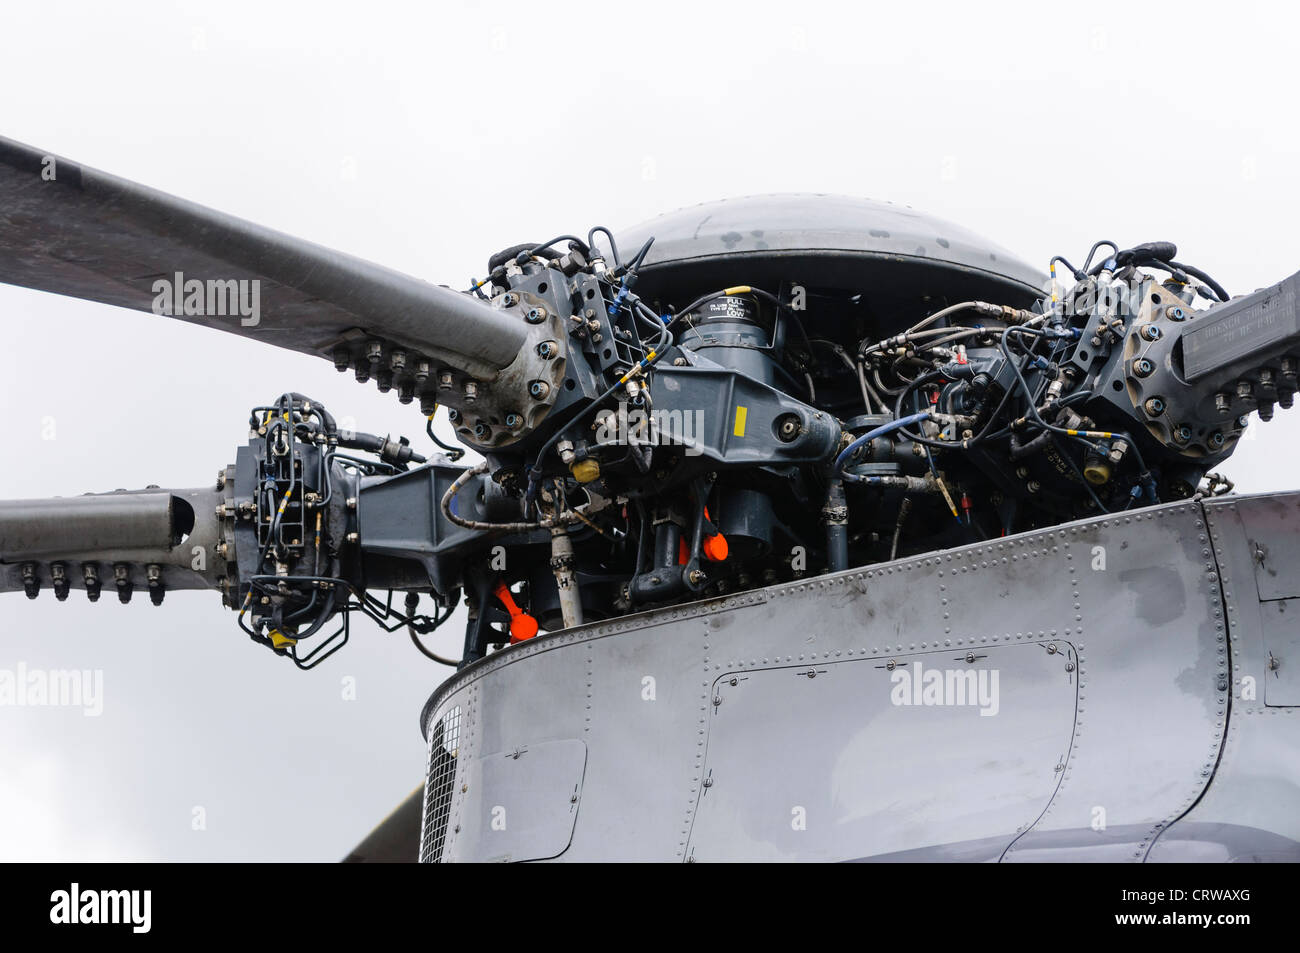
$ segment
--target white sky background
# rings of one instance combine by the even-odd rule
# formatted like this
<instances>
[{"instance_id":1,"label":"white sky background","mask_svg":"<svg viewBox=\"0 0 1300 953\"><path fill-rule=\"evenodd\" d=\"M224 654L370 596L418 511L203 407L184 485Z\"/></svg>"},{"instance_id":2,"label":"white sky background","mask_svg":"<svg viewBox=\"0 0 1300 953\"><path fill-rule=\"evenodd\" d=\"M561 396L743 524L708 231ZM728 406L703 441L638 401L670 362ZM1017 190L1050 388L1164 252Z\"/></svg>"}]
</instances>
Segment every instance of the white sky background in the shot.
<instances>
[{"instance_id":1,"label":"white sky background","mask_svg":"<svg viewBox=\"0 0 1300 953\"><path fill-rule=\"evenodd\" d=\"M1079 260L1094 240L1167 240L1237 294L1300 270L1297 92L1296 18L1283 7L1245 4L1001 5L790 3L514 4L26 3L0 0L0 135L422 277L462 287L497 248L605 223L617 229L685 204L774 190L847 193L907 204L968 227L1043 267L1054 252ZM417 713L446 670L420 657L404 638L357 624L351 646L309 674L248 641L214 594L173 593L156 609L143 593L124 608L110 591L94 606L79 591L59 605L47 589L38 601L0 597L0 667L102 668L105 713L90 719L71 709L0 709L0 859L339 859L421 779L425 760ZM310 394L365 431L403 433L424 446L419 411L335 372L327 362L152 316L0 286L0 498L65 495L123 487L207 485L245 439L248 409L290 389ZM1223 468L1246 491L1294 488L1300 416L1281 412ZM453 621L433 645L457 656L462 628ZM207 830L191 830L193 808L206 809ZM357 700L342 700L343 678L356 679Z\"/></svg>"}]
</instances>

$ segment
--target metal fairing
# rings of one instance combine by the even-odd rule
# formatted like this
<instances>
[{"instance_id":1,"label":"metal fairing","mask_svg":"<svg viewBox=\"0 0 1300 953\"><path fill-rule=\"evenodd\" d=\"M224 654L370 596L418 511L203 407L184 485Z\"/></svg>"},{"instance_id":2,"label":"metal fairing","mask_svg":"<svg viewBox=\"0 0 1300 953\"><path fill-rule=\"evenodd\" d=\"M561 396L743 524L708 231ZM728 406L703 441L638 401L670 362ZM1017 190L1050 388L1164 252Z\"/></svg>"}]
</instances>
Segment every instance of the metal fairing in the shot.
<instances>
[{"instance_id":1,"label":"metal fairing","mask_svg":"<svg viewBox=\"0 0 1300 953\"><path fill-rule=\"evenodd\" d=\"M1294 687L1300 675L1300 656L1295 637L1300 604L1278 594L1293 591L1300 580L1300 564L1288 556L1285 548L1300 527L1300 493L1290 492L1212 501L1205 504L1213 554L1221 576L1232 690L1228 735L1208 789L1198 803L1160 836L1147 858L1153 861L1296 861L1300 827L1294 804L1300 788L1300 710ZM1288 655L1281 647L1287 642L1292 647Z\"/></svg>"},{"instance_id":2,"label":"metal fairing","mask_svg":"<svg viewBox=\"0 0 1300 953\"><path fill-rule=\"evenodd\" d=\"M877 296L897 292L933 290L937 274L948 274L954 292L992 300L1031 301L1042 295L1046 276L1005 249L957 225L904 206L857 197L825 194L772 194L721 200L675 210L620 233L619 244L632 249L653 235L655 241L646 259L644 282L654 288L667 279L689 285L698 274L703 282L759 276L769 264L786 277L797 274L808 282L831 281L831 276L849 270Z\"/></svg>"},{"instance_id":3,"label":"metal fairing","mask_svg":"<svg viewBox=\"0 0 1300 953\"><path fill-rule=\"evenodd\" d=\"M459 706L461 727L445 829L425 815L424 859L521 859L513 844L524 843L538 859L564 842L560 860L1065 860L1300 859L1300 818L1290 811L1300 787L1300 724L1291 708L1266 705L1266 691L1286 672L1286 660L1270 674L1264 635L1270 607L1258 599L1252 527L1293 533L1300 518L1300 493L1172 504L561 631L490 656L442 684L425 708L424 727ZM923 669L998 673L996 704L903 704L897 685L919 662ZM558 742L575 754L547 767L534 753ZM1248 672L1261 686L1256 701L1229 698ZM484 771L482 762L522 751L509 770ZM526 834L510 834L509 817L526 818ZM504 812L504 830L493 831L490 820Z\"/></svg>"}]
</instances>

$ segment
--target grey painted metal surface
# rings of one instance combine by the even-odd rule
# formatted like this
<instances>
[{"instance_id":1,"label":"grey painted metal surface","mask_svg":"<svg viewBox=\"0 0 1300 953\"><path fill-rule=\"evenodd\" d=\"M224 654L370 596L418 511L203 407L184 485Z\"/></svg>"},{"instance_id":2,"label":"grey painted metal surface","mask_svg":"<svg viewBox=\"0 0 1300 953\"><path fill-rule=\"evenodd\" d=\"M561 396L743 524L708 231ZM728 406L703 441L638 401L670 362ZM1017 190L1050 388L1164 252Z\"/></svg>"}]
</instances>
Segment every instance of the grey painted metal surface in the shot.
<instances>
[{"instance_id":1,"label":"grey painted metal surface","mask_svg":"<svg viewBox=\"0 0 1300 953\"><path fill-rule=\"evenodd\" d=\"M222 523L215 512L229 503L228 491L210 487L124 491L40 500L0 501L0 593L24 590L23 566L30 563L44 592L51 588L51 568L57 563L64 566L70 590L86 590L85 567L94 566L105 591L114 591L114 566L123 566L130 583L139 593L150 588L146 567L156 566L162 590L218 589L225 574Z\"/></svg>"},{"instance_id":2,"label":"grey painted metal surface","mask_svg":"<svg viewBox=\"0 0 1300 953\"><path fill-rule=\"evenodd\" d=\"M567 803L557 803L545 822L531 816L529 836L558 842L573 831L562 860L631 859L663 861L749 859L1067 860L1300 859L1300 724L1293 708L1265 705L1265 611L1255 588L1253 526L1284 533L1300 529L1300 492L1273 496L1167 505L559 632L491 656L442 684L426 708L424 722L458 708L459 742L439 781L451 791L443 848L425 859L493 859L511 851L494 848L491 808L525 805L535 789L561 787L532 761L494 778L484 777L480 761L520 747L582 743L587 757L573 820ZM918 664L942 672L997 672L996 712L940 693L940 705L899 694L900 677ZM1255 700L1233 699L1248 671L1262 686ZM425 843L438 832L426 813Z\"/></svg>"},{"instance_id":3,"label":"grey painted metal surface","mask_svg":"<svg viewBox=\"0 0 1300 953\"><path fill-rule=\"evenodd\" d=\"M934 265L982 279L991 296L1001 291L1017 300L1029 292L1033 299L1041 295L1046 276L1011 253L964 228L902 205L843 195L794 193L742 197L700 204L670 212L619 233L620 247L631 252L652 235L655 239L643 269L648 277L685 266L720 265L752 270L756 262L779 258L788 260L833 256L839 265L851 267L869 279L872 269L863 270L864 262L889 262L894 283L907 272L897 266L910 262Z\"/></svg>"},{"instance_id":4,"label":"grey painted metal surface","mask_svg":"<svg viewBox=\"0 0 1300 953\"><path fill-rule=\"evenodd\" d=\"M526 334L521 322L469 296L154 190L8 139L0 138L0 282L146 311L153 310L156 280L173 281L179 272L187 281L259 281L259 314L245 318L232 312L175 314L176 318L333 360L336 347L348 350L353 361L363 357L368 339L410 349L413 368L419 351L475 377L489 379L516 360Z\"/></svg>"},{"instance_id":5,"label":"grey painted metal surface","mask_svg":"<svg viewBox=\"0 0 1300 953\"><path fill-rule=\"evenodd\" d=\"M1284 556L1283 543L1293 544L1300 528L1300 492L1223 499L1206 504L1212 553L1221 577L1224 611L1221 623L1229 635L1226 657L1232 680L1231 718L1222 754L1214 768L1213 781L1197 804L1160 836L1148 858L1153 861L1296 860L1300 828L1300 710L1294 686L1300 674L1300 649L1294 636L1300 622L1293 604L1276 598L1276 592L1289 592L1300 579L1300 563Z\"/></svg>"}]
</instances>

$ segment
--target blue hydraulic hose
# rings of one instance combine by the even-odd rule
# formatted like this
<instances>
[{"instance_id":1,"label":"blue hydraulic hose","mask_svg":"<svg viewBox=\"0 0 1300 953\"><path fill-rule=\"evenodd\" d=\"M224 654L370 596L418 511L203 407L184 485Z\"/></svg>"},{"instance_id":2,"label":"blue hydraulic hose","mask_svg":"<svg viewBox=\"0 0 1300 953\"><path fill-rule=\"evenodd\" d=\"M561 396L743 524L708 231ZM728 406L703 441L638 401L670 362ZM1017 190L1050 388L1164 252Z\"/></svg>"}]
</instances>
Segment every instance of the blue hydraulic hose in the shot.
<instances>
[{"instance_id":1,"label":"blue hydraulic hose","mask_svg":"<svg viewBox=\"0 0 1300 953\"><path fill-rule=\"evenodd\" d=\"M834 478L840 478L844 475L843 471L851 455L860 447L869 443L873 440L914 423L928 419L931 415L928 410L895 420L874 429L856 439L841 452L836 458L833 470Z\"/></svg>"}]
</instances>

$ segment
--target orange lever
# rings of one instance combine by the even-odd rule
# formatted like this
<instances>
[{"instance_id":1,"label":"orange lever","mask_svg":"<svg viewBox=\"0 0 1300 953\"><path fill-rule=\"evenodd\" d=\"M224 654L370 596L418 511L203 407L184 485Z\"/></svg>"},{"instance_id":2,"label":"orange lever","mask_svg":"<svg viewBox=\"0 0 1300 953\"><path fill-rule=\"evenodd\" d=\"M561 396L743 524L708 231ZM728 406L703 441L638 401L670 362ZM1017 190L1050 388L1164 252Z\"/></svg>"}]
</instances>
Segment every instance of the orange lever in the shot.
<instances>
[{"instance_id":1,"label":"orange lever","mask_svg":"<svg viewBox=\"0 0 1300 953\"><path fill-rule=\"evenodd\" d=\"M705 528L706 535L701 547L703 555L709 560L715 562L721 562L727 559L729 552L729 546L725 537L720 531L714 531L713 535L707 535L708 529L714 529L706 506L704 512L705 518L709 521ZM678 564L685 565L689 560L689 550L683 538L679 543Z\"/></svg>"},{"instance_id":2,"label":"orange lever","mask_svg":"<svg viewBox=\"0 0 1300 953\"><path fill-rule=\"evenodd\" d=\"M499 582L494 590L495 595L503 604L511 616L510 626L511 642L513 644L527 640L537 635L539 628L538 622L531 616L523 612L514 601L511 592L504 582Z\"/></svg>"},{"instance_id":3,"label":"orange lever","mask_svg":"<svg viewBox=\"0 0 1300 953\"><path fill-rule=\"evenodd\" d=\"M725 537L721 532L717 531L711 536L707 535L702 544L702 550L707 559L716 562L721 562L727 559L729 552L729 546ZM706 505L704 509L704 515L710 526L713 524Z\"/></svg>"}]
</instances>

